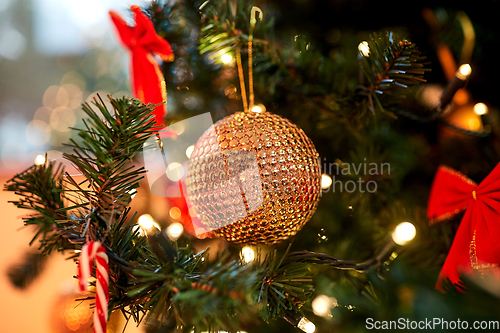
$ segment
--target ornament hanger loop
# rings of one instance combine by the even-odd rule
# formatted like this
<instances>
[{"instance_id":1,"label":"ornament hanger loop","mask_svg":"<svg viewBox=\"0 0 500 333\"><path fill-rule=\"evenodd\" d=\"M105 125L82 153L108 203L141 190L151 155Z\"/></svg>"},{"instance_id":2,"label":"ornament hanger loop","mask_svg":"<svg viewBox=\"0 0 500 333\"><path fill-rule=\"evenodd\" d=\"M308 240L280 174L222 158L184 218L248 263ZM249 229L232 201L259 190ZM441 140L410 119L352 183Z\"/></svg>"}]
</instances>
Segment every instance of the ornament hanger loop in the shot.
<instances>
[{"instance_id":1,"label":"ornament hanger loop","mask_svg":"<svg viewBox=\"0 0 500 333\"><path fill-rule=\"evenodd\" d=\"M251 10L250 21L250 27L248 41L248 60L249 82L249 96L247 101L245 84L244 77L243 67L242 67L240 50L238 49L236 53L236 59L241 90L241 95L244 111L247 112L253 108L254 104L254 95L253 72L253 31L255 26L257 22L257 12L260 21L263 17L263 12L259 7L253 6Z\"/></svg>"},{"instance_id":2,"label":"ornament hanger loop","mask_svg":"<svg viewBox=\"0 0 500 333\"><path fill-rule=\"evenodd\" d=\"M263 18L263 13L261 9L259 7L253 6L251 10L251 18L250 20L251 26L255 26L256 22L257 22L257 18L256 14L259 13L258 18L259 16L259 20L262 20Z\"/></svg>"}]
</instances>

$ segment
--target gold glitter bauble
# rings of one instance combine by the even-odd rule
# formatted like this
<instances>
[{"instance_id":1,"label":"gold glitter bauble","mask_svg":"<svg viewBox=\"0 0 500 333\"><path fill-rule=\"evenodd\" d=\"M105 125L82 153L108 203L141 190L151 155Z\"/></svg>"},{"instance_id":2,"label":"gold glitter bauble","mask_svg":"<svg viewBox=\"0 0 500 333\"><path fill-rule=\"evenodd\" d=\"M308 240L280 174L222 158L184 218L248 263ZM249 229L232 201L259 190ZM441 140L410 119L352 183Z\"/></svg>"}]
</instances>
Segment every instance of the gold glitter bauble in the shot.
<instances>
[{"instance_id":1,"label":"gold glitter bauble","mask_svg":"<svg viewBox=\"0 0 500 333\"><path fill-rule=\"evenodd\" d=\"M205 131L196 144L189 161L186 184L189 201L201 222L218 236L232 242L254 244L261 243L270 244L277 243L296 234L312 216L316 209L320 195L320 168L317 151L311 141L302 130L288 120L272 113L238 112L223 119Z\"/></svg>"}]
</instances>

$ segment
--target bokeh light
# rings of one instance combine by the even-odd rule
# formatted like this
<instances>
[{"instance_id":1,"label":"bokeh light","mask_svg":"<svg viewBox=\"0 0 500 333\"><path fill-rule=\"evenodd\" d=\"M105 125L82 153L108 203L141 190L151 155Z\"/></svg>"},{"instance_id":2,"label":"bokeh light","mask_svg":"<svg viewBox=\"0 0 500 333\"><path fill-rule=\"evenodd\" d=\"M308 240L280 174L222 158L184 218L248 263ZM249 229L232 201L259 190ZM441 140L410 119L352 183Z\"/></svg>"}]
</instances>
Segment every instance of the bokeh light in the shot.
<instances>
[{"instance_id":1,"label":"bokeh light","mask_svg":"<svg viewBox=\"0 0 500 333\"><path fill-rule=\"evenodd\" d=\"M223 55L222 54L221 59L222 63L226 64L226 65L232 62L233 58L231 54L227 53Z\"/></svg>"},{"instance_id":2,"label":"bokeh light","mask_svg":"<svg viewBox=\"0 0 500 333\"><path fill-rule=\"evenodd\" d=\"M51 135L51 130L50 126L46 122L39 120L32 120L28 125L26 129L26 137L27 141L33 145L43 145L49 142Z\"/></svg>"},{"instance_id":3,"label":"bokeh light","mask_svg":"<svg viewBox=\"0 0 500 333\"><path fill-rule=\"evenodd\" d=\"M175 241L183 234L184 229L182 224L177 222L170 224L166 229L166 234L170 240Z\"/></svg>"},{"instance_id":4,"label":"bokeh light","mask_svg":"<svg viewBox=\"0 0 500 333\"><path fill-rule=\"evenodd\" d=\"M474 105L474 112L478 115L484 115L488 113L488 107L483 103L478 103Z\"/></svg>"},{"instance_id":5,"label":"bokeh light","mask_svg":"<svg viewBox=\"0 0 500 333\"><path fill-rule=\"evenodd\" d=\"M173 181L179 181L184 175L184 170L183 166L180 163L174 162L167 166L166 172L167 178Z\"/></svg>"},{"instance_id":6,"label":"bokeh light","mask_svg":"<svg viewBox=\"0 0 500 333\"><path fill-rule=\"evenodd\" d=\"M173 207L169 209L169 214L172 219L177 219L181 218L182 214L180 209L177 207Z\"/></svg>"},{"instance_id":7,"label":"bokeh light","mask_svg":"<svg viewBox=\"0 0 500 333\"><path fill-rule=\"evenodd\" d=\"M331 309L336 307L338 304L337 299L333 297L331 297L324 295L318 295L312 302L311 304L313 311L315 315L323 317L327 317L331 316Z\"/></svg>"},{"instance_id":8,"label":"bokeh light","mask_svg":"<svg viewBox=\"0 0 500 333\"><path fill-rule=\"evenodd\" d=\"M370 53L370 49L368 43L369 42L364 41L360 43L359 42L358 49L359 53L364 56L367 57Z\"/></svg>"},{"instance_id":9,"label":"bokeh light","mask_svg":"<svg viewBox=\"0 0 500 333\"><path fill-rule=\"evenodd\" d=\"M35 166L36 165L40 165L44 164L46 160L44 155L38 154L40 155L37 155L34 161Z\"/></svg>"},{"instance_id":10,"label":"bokeh light","mask_svg":"<svg viewBox=\"0 0 500 333\"><path fill-rule=\"evenodd\" d=\"M321 177L321 185L322 189L327 189L331 186L332 182L332 178L328 175L326 174L322 174Z\"/></svg>"},{"instance_id":11,"label":"bokeh light","mask_svg":"<svg viewBox=\"0 0 500 333\"><path fill-rule=\"evenodd\" d=\"M255 258L255 254L254 250L250 247L248 246L246 246L241 249L240 256L243 262L247 263L252 262Z\"/></svg>"}]
</instances>

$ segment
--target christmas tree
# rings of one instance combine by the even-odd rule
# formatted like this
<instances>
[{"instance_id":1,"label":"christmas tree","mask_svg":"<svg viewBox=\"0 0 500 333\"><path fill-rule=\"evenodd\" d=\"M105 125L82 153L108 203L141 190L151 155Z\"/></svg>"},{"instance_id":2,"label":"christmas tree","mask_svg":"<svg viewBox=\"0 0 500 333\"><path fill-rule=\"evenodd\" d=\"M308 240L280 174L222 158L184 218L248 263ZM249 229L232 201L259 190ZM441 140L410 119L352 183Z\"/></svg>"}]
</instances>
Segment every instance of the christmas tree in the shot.
<instances>
[{"instance_id":1,"label":"christmas tree","mask_svg":"<svg viewBox=\"0 0 500 333\"><path fill-rule=\"evenodd\" d=\"M433 8L402 8L398 2L387 11L379 4L364 2L362 10L349 2L260 2L214 1L153 1L145 8L133 7L136 26L132 27L113 14L122 42L131 49L135 99L100 96L82 107L86 117L64 156L85 180L76 179L54 161L43 161L14 176L4 187L21 197L13 204L32 213L23 222L38 227L32 243L41 252L27 262L22 271L12 272L12 279L21 286L34 276L45 257L55 251L63 251L80 263L79 280L84 290L93 274L91 300L95 300L94 330L103 329L107 311L120 311L132 322L146 321L150 332L292 331L292 325L306 332L361 331L368 329L499 329L499 295L496 277L499 261L495 251L495 198L484 204L492 210L487 214L474 203L497 189L486 186L495 182L493 169L498 162L498 114L491 89L494 73L489 71L491 53L483 48L495 37L488 11ZM156 221L153 215L138 215L129 207L138 190L162 196L170 218ZM161 68L166 84L166 115L160 75L138 79L158 62L147 56L138 61L138 39L148 35L147 51L162 57ZM192 144L184 165L171 163L178 149L184 154L183 131L191 133L207 111L216 125L203 127ZM454 257L454 248L466 253L471 267L446 266L461 272L459 281L439 275L447 257ZM472 184L463 205L448 211L442 207L461 182ZM152 150L166 158L162 177L152 180L153 166L144 162ZM458 244L460 228L467 223L477 223L473 238ZM235 189L241 200L227 205L223 196ZM182 196L170 194L170 186L180 180ZM439 170L457 178L438 184ZM83 268L95 257L97 269ZM219 247L219 253L208 255L211 244ZM484 213L481 227L472 217ZM212 179L222 172L224 179ZM460 171L440 168L441 164Z\"/></svg>"}]
</instances>

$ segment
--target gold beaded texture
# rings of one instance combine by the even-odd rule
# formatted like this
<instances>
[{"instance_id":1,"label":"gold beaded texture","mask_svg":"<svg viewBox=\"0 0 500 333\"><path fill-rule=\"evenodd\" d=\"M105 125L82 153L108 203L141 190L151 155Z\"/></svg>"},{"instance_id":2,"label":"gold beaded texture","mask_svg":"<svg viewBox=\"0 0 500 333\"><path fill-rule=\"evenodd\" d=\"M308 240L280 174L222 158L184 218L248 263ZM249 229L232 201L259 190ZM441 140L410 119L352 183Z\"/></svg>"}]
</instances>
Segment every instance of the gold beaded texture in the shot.
<instances>
[{"instance_id":1,"label":"gold beaded texture","mask_svg":"<svg viewBox=\"0 0 500 333\"><path fill-rule=\"evenodd\" d=\"M286 119L271 113L238 112L223 119L208 129L197 142L189 161L186 183L189 202L195 209L198 218L218 236L235 243L258 244L275 244L296 234L313 215L317 207L321 192L320 181L321 175L317 152L312 142L301 129Z\"/></svg>"}]
</instances>

